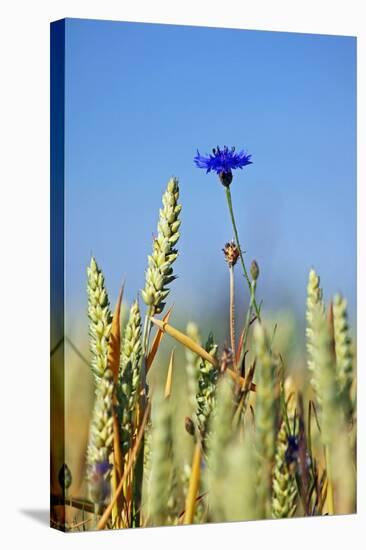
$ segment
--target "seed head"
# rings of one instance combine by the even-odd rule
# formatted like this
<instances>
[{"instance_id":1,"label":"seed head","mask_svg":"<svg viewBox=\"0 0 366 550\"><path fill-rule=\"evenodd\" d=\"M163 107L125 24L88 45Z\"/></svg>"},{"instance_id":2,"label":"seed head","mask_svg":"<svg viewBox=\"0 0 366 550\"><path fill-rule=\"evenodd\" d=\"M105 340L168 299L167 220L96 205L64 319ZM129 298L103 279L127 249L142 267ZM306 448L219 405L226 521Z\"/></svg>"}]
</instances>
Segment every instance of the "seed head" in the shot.
<instances>
[{"instance_id":1,"label":"seed head","mask_svg":"<svg viewBox=\"0 0 366 550\"><path fill-rule=\"evenodd\" d=\"M250 267L250 271L253 281L257 281L257 280L259 276L260 272L258 264L255 260L253 260Z\"/></svg>"},{"instance_id":2,"label":"seed head","mask_svg":"<svg viewBox=\"0 0 366 550\"><path fill-rule=\"evenodd\" d=\"M229 267L233 267L236 264L239 257L239 249L233 240L229 242L227 242L222 250L223 250L226 262L228 263Z\"/></svg>"}]
</instances>

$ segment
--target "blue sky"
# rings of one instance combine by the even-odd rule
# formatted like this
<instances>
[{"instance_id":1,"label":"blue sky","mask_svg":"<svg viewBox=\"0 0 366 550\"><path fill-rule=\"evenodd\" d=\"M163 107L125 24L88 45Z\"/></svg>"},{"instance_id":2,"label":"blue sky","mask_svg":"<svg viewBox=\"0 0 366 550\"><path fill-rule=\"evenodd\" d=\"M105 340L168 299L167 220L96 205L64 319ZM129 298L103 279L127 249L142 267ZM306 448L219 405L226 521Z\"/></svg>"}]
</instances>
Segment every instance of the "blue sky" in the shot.
<instances>
[{"instance_id":1,"label":"blue sky","mask_svg":"<svg viewBox=\"0 0 366 550\"><path fill-rule=\"evenodd\" d=\"M308 271L312 265L320 273L327 298L338 290L346 294L355 315L356 278L356 38L343 37L70 19L66 25L66 196L67 298L71 316L86 309L85 279L90 253L94 254L104 270L111 299L115 301L121 280L126 279L126 296L131 301L143 285L147 254L150 250L163 191L170 176L175 175L180 179L182 210L182 235L176 268L179 278L174 284L172 299L186 317L200 318L197 309L213 310L222 295L226 300L227 272L220 249L232 236L223 188L216 177L196 168L192 161L197 148L204 154L218 144L243 148L252 155L253 164L234 174L232 193L241 240L248 264L255 257L261 268L259 293L267 309L290 307L302 316ZM238 278L238 293L246 290Z\"/></svg>"}]
</instances>

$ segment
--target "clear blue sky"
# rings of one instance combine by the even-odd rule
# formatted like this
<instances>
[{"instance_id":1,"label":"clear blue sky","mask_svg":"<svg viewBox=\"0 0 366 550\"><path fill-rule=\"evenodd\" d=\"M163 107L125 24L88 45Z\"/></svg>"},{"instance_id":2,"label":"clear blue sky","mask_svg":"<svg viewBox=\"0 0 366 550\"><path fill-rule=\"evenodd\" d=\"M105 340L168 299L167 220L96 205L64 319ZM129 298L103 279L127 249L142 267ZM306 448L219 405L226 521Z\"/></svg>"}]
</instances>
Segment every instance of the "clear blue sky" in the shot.
<instances>
[{"instance_id":1,"label":"clear blue sky","mask_svg":"<svg viewBox=\"0 0 366 550\"><path fill-rule=\"evenodd\" d=\"M326 297L340 290L348 297L354 316L356 291L356 40L351 37L342 37L84 20L66 20L66 205L67 299L72 314L86 307L85 278L91 251L104 269L111 300L115 301L120 282L126 278L126 297L131 300L143 285L146 260L155 230L162 192L170 175L179 176L183 208L180 256L175 265L179 278L174 284L172 298L187 317L199 318L194 306L212 308L221 292L226 299L227 269L223 261L221 248L232 236L223 188L216 177L194 167L193 158L197 149L208 153L214 145L234 145L252 154L253 164L233 176L232 192L241 239L248 263L255 257L262 268L259 292L266 308L292 307L302 315L308 271L312 265L321 275Z\"/></svg>"}]
</instances>

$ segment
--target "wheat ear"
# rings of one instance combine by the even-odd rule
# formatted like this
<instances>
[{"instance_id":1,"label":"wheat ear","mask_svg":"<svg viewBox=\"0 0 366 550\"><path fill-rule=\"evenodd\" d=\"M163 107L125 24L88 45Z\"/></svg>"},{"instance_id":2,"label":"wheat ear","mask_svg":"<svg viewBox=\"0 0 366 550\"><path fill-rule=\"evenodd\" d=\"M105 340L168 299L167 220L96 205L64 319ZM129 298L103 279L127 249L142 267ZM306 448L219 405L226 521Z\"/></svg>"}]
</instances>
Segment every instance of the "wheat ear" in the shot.
<instances>
[{"instance_id":1,"label":"wheat ear","mask_svg":"<svg viewBox=\"0 0 366 550\"><path fill-rule=\"evenodd\" d=\"M173 273L172 265L178 256L178 252L175 246L179 239L180 235L179 230L181 222L179 216L182 206L178 204L179 194L179 186L177 178L171 178L168 183L167 187L162 199L163 206L160 210L157 230L158 230L157 236L154 238L152 254L148 256L148 266L145 279L145 288L141 291L142 297L145 303L149 308L149 316L161 313L165 305L164 301L167 297L170 291L168 285L177 278Z\"/></svg>"},{"instance_id":2,"label":"wheat ear","mask_svg":"<svg viewBox=\"0 0 366 550\"><path fill-rule=\"evenodd\" d=\"M90 348L92 353L92 360L91 365L92 371L96 379L105 378L112 378L112 372L108 372L108 344L111 328L112 318L109 301L104 280L104 276L95 259L92 256L90 264L87 270L88 284L87 283Z\"/></svg>"},{"instance_id":3,"label":"wheat ear","mask_svg":"<svg viewBox=\"0 0 366 550\"><path fill-rule=\"evenodd\" d=\"M314 269L310 269L307 287L306 314L306 328L307 350L308 354L307 363L311 378L309 379L318 400L320 399L317 386L314 357L314 339L316 330L314 326L314 312L318 307L323 308L323 293L320 284L320 278L316 273Z\"/></svg>"},{"instance_id":4,"label":"wheat ear","mask_svg":"<svg viewBox=\"0 0 366 550\"><path fill-rule=\"evenodd\" d=\"M113 372L108 366L108 348L112 319L108 297L104 282L104 275L92 256L87 272L87 284L90 345L92 355L91 366L95 381L95 400L90 429L87 453L87 476L90 498L95 505L97 511L109 495L111 466L109 462L109 457L112 451L113 429L112 401L113 397Z\"/></svg>"},{"instance_id":5,"label":"wheat ear","mask_svg":"<svg viewBox=\"0 0 366 550\"><path fill-rule=\"evenodd\" d=\"M121 352L120 369L117 388L118 404L121 428L121 441L124 454L131 448L134 431L134 417L138 393L140 378L142 351L142 343L141 338L142 334L141 317L138 302L135 300L130 309L129 318L125 330Z\"/></svg>"},{"instance_id":6,"label":"wheat ear","mask_svg":"<svg viewBox=\"0 0 366 550\"><path fill-rule=\"evenodd\" d=\"M216 387L218 379L218 367L213 365L209 361L201 360L199 364L198 390L196 395L197 409L195 421L196 420L199 432L203 443L205 443L206 439L210 416L215 406L215 399ZM210 356L216 359L217 353L217 346L214 342L212 333L210 333L206 343L205 350L208 352Z\"/></svg>"},{"instance_id":7,"label":"wheat ear","mask_svg":"<svg viewBox=\"0 0 366 550\"><path fill-rule=\"evenodd\" d=\"M336 357L337 375L341 397L344 407L347 420L351 422L354 408L354 404L351 395L351 389L354 379L352 342L349 331L347 308L347 300L338 294L333 298L333 318L335 346Z\"/></svg>"}]
</instances>

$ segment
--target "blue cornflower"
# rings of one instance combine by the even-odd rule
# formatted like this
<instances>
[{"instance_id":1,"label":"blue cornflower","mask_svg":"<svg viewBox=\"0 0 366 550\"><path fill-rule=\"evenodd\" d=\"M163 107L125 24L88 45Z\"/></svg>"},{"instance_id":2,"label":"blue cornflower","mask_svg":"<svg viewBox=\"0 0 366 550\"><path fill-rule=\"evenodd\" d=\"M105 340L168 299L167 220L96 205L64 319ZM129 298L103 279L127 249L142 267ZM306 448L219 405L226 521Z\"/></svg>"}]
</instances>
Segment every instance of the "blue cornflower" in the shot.
<instances>
[{"instance_id":1,"label":"blue cornflower","mask_svg":"<svg viewBox=\"0 0 366 550\"><path fill-rule=\"evenodd\" d=\"M200 168L206 169L206 173L214 171L218 174L223 185L227 187L231 184L232 178L232 170L239 168L241 169L245 166L252 164L251 155L246 154L244 151L235 152L235 146L230 149L226 146L222 149L218 146L212 150L213 154L202 156L197 149L197 155L194 159L196 166Z\"/></svg>"},{"instance_id":2,"label":"blue cornflower","mask_svg":"<svg viewBox=\"0 0 366 550\"><path fill-rule=\"evenodd\" d=\"M96 462L94 468L95 466L95 473L98 475L104 475L108 473L111 470L112 466L109 462L108 460L104 460L101 462Z\"/></svg>"},{"instance_id":3,"label":"blue cornflower","mask_svg":"<svg viewBox=\"0 0 366 550\"><path fill-rule=\"evenodd\" d=\"M96 503L100 503L105 501L109 497L110 493L110 484L109 473L112 467L108 460L104 460L102 461L97 461L90 466L88 472L89 488L91 500Z\"/></svg>"}]
</instances>

